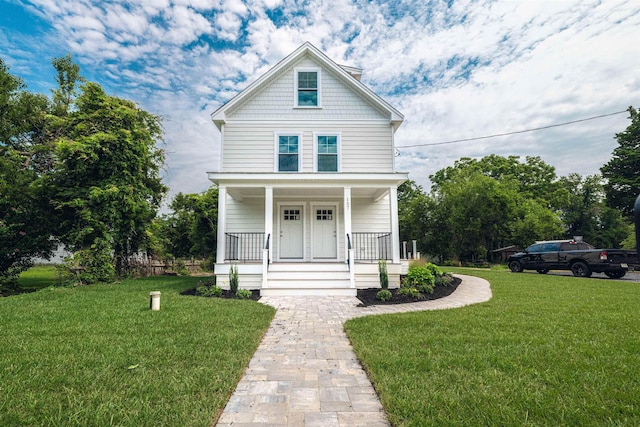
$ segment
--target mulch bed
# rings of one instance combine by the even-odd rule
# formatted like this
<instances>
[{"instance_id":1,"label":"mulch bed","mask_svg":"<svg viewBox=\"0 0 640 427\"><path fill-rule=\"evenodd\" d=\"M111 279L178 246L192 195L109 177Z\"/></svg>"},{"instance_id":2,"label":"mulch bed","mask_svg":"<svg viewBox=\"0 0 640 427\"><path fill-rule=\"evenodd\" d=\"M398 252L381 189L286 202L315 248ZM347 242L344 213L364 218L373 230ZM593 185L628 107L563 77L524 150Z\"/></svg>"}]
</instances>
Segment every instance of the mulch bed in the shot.
<instances>
[{"instance_id":1,"label":"mulch bed","mask_svg":"<svg viewBox=\"0 0 640 427\"><path fill-rule=\"evenodd\" d=\"M214 298L218 298L237 299L234 293L229 290L223 290L221 297L212 297ZM252 295L249 299L256 301L260 300L260 290L252 290ZM181 295L192 296L196 296L196 288L193 288L182 292Z\"/></svg>"},{"instance_id":2,"label":"mulch bed","mask_svg":"<svg viewBox=\"0 0 640 427\"><path fill-rule=\"evenodd\" d=\"M358 305L362 307L377 305L386 305L412 303L421 301L434 300L448 296L453 293L461 282L461 279L454 277L452 283L447 286L435 286L433 294L421 294L424 298L416 298L406 295L397 294L398 289L388 289L392 294L392 299L385 301L378 300L376 297L381 288L357 289L357 298L362 302ZM228 290L223 290L222 295L218 298L227 298L231 299L236 298L235 294ZM252 290L251 300L258 301L260 298L260 290ZM181 295L185 295L196 296L196 289L192 288L181 293Z\"/></svg>"},{"instance_id":3,"label":"mulch bed","mask_svg":"<svg viewBox=\"0 0 640 427\"><path fill-rule=\"evenodd\" d=\"M397 293L398 289L388 289L392 294L392 299L385 301L377 300L376 295L380 290L380 288L358 289L357 294L357 298L362 302L359 306L363 307L375 305L386 305L411 303L430 300L434 300L451 295L456 289L461 282L460 278L454 276L452 283L447 286L435 286L433 294L421 294L422 298L421 299L412 297L407 295L402 295Z\"/></svg>"}]
</instances>

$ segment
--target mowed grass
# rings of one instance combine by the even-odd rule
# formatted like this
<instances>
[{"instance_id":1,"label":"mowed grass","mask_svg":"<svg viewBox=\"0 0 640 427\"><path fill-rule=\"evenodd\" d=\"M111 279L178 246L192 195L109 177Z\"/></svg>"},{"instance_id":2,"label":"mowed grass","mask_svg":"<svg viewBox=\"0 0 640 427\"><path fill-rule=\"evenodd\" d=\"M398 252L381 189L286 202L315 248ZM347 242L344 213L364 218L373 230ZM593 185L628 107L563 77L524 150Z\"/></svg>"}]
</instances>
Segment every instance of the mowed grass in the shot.
<instances>
[{"instance_id":1,"label":"mowed grass","mask_svg":"<svg viewBox=\"0 0 640 427\"><path fill-rule=\"evenodd\" d=\"M34 266L27 270L21 273L18 283L19 288L24 291L35 291L46 287L55 285L58 280L59 276L55 265L45 264Z\"/></svg>"},{"instance_id":2,"label":"mowed grass","mask_svg":"<svg viewBox=\"0 0 640 427\"><path fill-rule=\"evenodd\" d=\"M345 327L359 357L372 379L391 422L396 426L640 426L640 283L498 271L455 269L459 273L480 276L490 281L494 297L489 302L458 309L365 317L348 321Z\"/></svg>"},{"instance_id":3,"label":"mowed grass","mask_svg":"<svg viewBox=\"0 0 640 427\"><path fill-rule=\"evenodd\" d=\"M216 420L234 389L274 314L273 308L255 302L183 296L179 292L196 286L197 278L163 277L123 281L117 284L97 285L74 288L47 288L37 292L0 299L0 323L2 330L0 352L0 426L209 426ZM161 291L161 310L153 313L149 308L149 291Z\"/></svg>"}]
</instances>

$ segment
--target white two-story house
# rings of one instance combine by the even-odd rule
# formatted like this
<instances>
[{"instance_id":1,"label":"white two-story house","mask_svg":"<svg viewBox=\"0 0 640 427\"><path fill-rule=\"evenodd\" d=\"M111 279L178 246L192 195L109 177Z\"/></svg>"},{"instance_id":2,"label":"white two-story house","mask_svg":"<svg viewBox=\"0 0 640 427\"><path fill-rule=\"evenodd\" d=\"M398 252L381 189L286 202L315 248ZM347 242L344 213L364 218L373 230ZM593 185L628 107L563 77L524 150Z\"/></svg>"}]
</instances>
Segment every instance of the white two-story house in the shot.
<instances>
[{"instance_id":1,"label":"white two-story house","mask_svg":"<svg viewBox=\"0 0 640 427\"><path fill-rule=\"evenodd\" d=\"M390 286L397 285L402 267L398 229L397 187L409 177L395 170L394 134L403 121L403 115L360 82L361 69L338 65L310 43L305 43L212 114L212 120L221 133L221 171L207 174L219 189L217 259L215 270L219 285L227 286L230 266L237 265L240 288L260 289L262 295L306 294L329 295L356 295L357 288L379 287L378 260L386 259Z\"/></svg>"}]
</instances>

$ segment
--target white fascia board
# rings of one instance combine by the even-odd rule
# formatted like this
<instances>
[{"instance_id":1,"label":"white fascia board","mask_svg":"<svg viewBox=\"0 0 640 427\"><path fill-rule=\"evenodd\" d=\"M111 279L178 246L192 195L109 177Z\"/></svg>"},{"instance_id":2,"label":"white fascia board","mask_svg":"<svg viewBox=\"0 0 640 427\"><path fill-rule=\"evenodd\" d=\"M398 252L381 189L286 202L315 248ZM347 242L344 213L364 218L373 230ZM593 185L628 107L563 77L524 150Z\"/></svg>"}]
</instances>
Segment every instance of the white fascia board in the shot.
<instances>
[{"instance_id":1,"label":"white fascia board","mask_svg":"<svg viewBox=\"0 0 640 427\"><path fill-rule=\"evenodd\" d=\"M366 188L395 185L399 185L408 179L408 173L401 172L397 173L339 173L333 174L315 173L232 173L208 172L208 179L219 185L239 187L263 187L270 184L274 188L282 187L295 188L337 186L348 186L354 188Z\"/></svg>"}]
</instances>

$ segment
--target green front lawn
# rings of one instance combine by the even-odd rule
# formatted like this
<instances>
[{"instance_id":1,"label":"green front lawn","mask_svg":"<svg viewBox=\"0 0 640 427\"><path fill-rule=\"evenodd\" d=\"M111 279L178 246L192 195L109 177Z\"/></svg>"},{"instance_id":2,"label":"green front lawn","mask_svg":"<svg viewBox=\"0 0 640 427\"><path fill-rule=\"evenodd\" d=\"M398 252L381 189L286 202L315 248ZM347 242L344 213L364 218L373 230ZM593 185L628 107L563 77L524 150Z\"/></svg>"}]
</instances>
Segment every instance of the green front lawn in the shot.
<instances>
[{"instance_id":1,"label":"green front lawn","mask_svg":"<svg viewBox=\"0 0 640 427\"><path fill-rule=\"evenodd\" d=\"M532 273L515 274L504 271L454 269L460 273L480 276L490 281L493 293L492 301L459 309L366 317L348 321L345 327L357 353L369 373L392 423L398 426L475 426L479 425L522 426L635 426L640 424L640 284L622 281L565 277Z\"/></svg>"},{"instance_id":2,"label":"green front lawn","mask_svg":"<svg viewBox=\"0 0 640 427\"><path fill-rule=\"evenodd\" d=\"M124 281L118 284L89 286L74 288L47 288L37 292L0 299L0 326L2 330L0 355L0 426L159 426L209 426L218 416L235 387L274 315L272 308L255 302L181 296L180 292L195 286L198 278L180 277L158 277ZM161 291L161 310L155 313L149 310L149 291Z\"/></svg>"}]
</instances>

